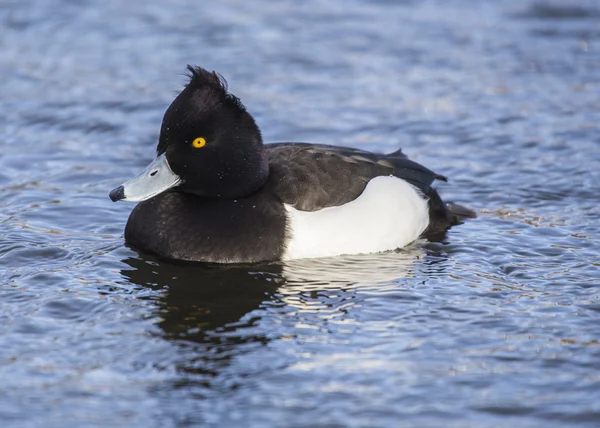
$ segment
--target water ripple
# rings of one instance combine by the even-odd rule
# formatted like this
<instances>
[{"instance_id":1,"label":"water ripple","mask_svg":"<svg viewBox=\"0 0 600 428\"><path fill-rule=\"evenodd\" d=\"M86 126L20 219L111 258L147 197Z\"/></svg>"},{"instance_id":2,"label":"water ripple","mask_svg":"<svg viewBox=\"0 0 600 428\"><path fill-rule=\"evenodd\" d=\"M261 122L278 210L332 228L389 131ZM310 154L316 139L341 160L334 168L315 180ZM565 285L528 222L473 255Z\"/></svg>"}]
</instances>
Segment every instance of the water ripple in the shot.
<instances>
[{"instance_id":1,"label":"water ripple","mask_svg":"<svg viewBox=\"0 0 600 428\"><path fill-rule=\"evenodd\" d=\"M209 7L191 1L127 3L115 0L82 2L29 0L0 2L0 89L4 126L0 128L0 295L0 367L3 427L101 426L383 426L595 426L598 419L600 332L598 192L599 55L598 6L593 2L506 2L353 0L342 5L311 0L299 3L223 1ZM219 267L170 264L125 248L121 233L132 206L110 203L106 193L152 160L164 110L187 79L181 74L187 62L219 70L255 116L267 141L290 140L342 144L384 152L398 149L451 179L438 187L445 198L474 207L480 217L453 229L438 242L419 242L399 252L248 266Z\"/></svg>"}]
</instances>

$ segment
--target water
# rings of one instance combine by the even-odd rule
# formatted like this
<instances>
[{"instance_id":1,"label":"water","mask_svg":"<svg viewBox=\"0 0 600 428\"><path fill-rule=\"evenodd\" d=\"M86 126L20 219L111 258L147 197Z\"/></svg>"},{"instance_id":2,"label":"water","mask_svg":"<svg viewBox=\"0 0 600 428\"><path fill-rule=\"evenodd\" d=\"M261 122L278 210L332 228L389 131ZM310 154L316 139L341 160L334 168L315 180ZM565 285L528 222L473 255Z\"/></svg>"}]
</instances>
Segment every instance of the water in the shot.
<instances>
[{"instance_id":1,"label":"water","mask_svg":"<svg viewBox=\"0 0 600 428\"><path fill-rule=\"evenodd\" d=\"M429 1L268 2L118 1L7 0L0 2L0 323L0 418L3 427L132 427L233 426L257 427L596 426L600 420L600 210L598 206L600 159L600 6L594 1ZM391 152L401 146L413 158L452 180L438 186L444 197L475 208L480 217L450 231L443 242L418 243L399 252L247 267L212 267L167 264L123 247L122 231L132 205L109 202L108 192L151 161L163 112L187 79L182 75L188 62L220 71L257 119L267 141L290 140L320 142Z\"/></svg>"}]
</instances>

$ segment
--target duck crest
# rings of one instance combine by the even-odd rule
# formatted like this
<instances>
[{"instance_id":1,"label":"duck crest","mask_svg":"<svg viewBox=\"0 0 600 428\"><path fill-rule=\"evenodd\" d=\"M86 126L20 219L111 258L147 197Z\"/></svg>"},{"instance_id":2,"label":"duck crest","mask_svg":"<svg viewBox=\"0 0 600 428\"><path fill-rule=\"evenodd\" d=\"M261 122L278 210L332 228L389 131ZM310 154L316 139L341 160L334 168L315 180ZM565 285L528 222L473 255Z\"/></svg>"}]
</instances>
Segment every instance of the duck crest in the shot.
<instances>
[{"instance_id":1,"label":"duck crest","mask_svg":"<svg viewBox=\"0 0 600 428\"><path fill-rule=\"evenodd\" d=\"M220 101L231 105L237 108L241 111L246 111L245 107L239 98L228 92L228 84L225 78L220 74L214 71L210 71L198 66L187 65L187 69L189 73L188 76L190 79L189 83L186 85L186 89L195 90L210 90L210 95L218 97Z\"/></svg>"}]
</instances>

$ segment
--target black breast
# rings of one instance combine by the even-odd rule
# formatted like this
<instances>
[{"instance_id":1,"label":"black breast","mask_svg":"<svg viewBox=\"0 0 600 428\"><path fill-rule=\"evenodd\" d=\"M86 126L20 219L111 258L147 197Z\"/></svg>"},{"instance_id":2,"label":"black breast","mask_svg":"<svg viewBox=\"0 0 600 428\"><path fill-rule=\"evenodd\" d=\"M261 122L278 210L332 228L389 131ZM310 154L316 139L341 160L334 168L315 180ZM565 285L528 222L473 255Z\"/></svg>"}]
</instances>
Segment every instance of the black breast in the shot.
<instances>
[{"instance_id":1,"label":"black breast","mask_svg":"<svg viewBox=\"0 0 600 428\"><path fill-rule=\"evenodd\" d=\"M125 231L125 239L127 243L137 249L171 259L220 263L250 263L280 259L284 250L285 228L285 213L282 205L270 192L260 191L246 197L234 200L202 198L180 192L167 192L138 204L131 213Z\"/></svg>"}]
</instances>

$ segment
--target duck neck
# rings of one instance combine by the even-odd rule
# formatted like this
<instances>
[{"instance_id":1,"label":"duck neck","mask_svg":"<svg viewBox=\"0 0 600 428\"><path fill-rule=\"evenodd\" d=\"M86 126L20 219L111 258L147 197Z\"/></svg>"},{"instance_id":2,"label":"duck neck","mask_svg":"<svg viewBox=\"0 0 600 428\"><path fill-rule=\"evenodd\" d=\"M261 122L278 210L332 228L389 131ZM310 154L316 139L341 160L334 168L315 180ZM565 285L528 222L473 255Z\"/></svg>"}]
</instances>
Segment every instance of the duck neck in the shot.
<instances>
[{"instance_id":1,"label":"duck neck","mask_svg":"<svg viewBox=\"0 0 600 428\"><path fill-rule=\"evenodd\" d=\"M222 157L213 160L209 165L200 175L197 180L184 182L177 190L187 193L191 193L198 196L225 199L234 199L250 195L265 184L269 175L269 165L267 153L262 143L255 150L232 153L232 156Z\"/></svg>"}]
</instances>

